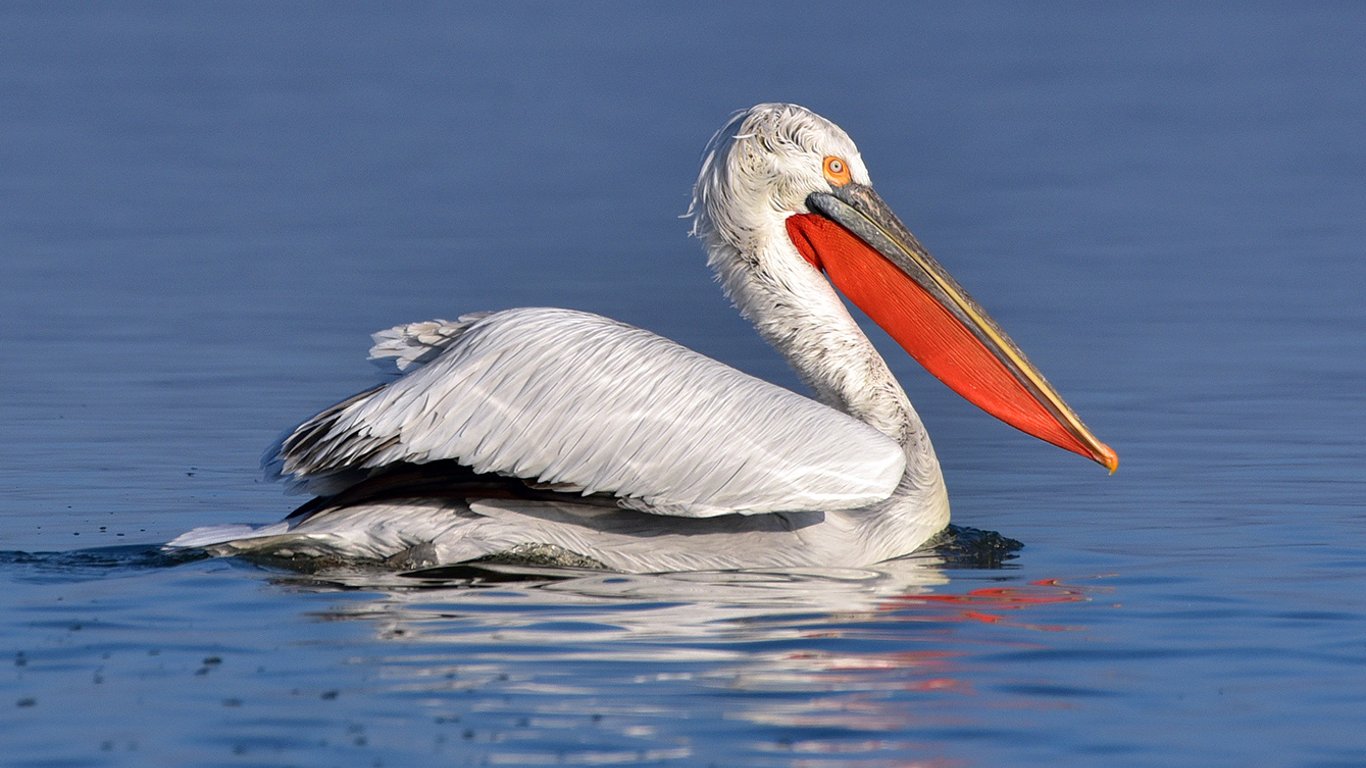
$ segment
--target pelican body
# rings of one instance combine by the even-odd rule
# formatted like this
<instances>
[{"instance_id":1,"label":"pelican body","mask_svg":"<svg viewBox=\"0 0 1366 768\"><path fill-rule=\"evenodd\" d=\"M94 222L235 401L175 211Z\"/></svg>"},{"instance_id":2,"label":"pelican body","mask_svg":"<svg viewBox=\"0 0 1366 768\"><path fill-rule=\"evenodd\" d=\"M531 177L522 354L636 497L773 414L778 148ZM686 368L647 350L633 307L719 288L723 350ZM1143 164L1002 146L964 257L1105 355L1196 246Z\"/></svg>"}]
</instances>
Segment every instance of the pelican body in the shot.
<instances>
[{"instance_id":1,"label":"pelican body","mask_svg":"<svg viewBox=\"0 0 1366 768\"><path fill-rule=\"evenodd\" d=\"M265 455L266 474L316 496L276 525L203 527L181 535L169 547L417 568L486 559L523 560L639 572L871 564L911 553L949 523L949 502L939 463L923 424L900 385L839 299L838 288L927 369L964 397L1006 423L1115 470L1117 455L1094 436L990 317L927 252L873 190L866 167L852 140L837 125L796 104L761 104L733 116L707 146L689 214L712 268L734 305L787 360L816 398L812 400L744 373L643 330L588 313L552 308L522 308L405 325L375 334L371 358L391 364L400 377L332 405L288 432Z\"/></svg>"}]
</instances>

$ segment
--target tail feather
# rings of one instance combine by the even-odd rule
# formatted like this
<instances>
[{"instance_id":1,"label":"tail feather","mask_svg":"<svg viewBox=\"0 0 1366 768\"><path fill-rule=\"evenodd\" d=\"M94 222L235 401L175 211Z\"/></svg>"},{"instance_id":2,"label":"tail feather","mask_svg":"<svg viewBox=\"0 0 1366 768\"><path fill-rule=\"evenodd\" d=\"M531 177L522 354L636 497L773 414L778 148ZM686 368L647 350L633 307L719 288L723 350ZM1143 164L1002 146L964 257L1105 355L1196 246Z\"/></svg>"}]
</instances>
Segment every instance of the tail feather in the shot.
<instances>
[{"instance_id":1,"label":"tail feather","mask_svg":"<svg viewBox=\"0 0 1366 768\"><path fill-rule=\"evenodd\" d=\"M196 528L182 534L164 545L168 549L204 549L245 540L273 537L288 532L289 526L285 523L277 523L261 526L256 526L241 524L225 524Z\"/></svg>"}]
</instances>

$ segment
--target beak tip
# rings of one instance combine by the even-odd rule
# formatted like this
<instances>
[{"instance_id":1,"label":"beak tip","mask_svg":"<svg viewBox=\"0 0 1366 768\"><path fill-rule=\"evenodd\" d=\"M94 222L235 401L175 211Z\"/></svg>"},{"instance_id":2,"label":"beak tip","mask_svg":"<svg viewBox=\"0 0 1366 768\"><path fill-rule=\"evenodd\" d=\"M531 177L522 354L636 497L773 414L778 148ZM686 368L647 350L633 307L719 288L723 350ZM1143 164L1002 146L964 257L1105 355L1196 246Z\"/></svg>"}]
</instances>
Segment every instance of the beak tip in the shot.
<instances>
[{"instance_id":1,"label":"beak tip","mask_svg":"<svg viewBox=\"0 0 1366 768\"><path fill-rule=\"evenodd\" d=\"M1108 469L1110 476L1115 473L1119 465L1119 458L1116 452L1106 444L1100 442L1098 454L1094 459Z\"/></svg>"}]
</instances>

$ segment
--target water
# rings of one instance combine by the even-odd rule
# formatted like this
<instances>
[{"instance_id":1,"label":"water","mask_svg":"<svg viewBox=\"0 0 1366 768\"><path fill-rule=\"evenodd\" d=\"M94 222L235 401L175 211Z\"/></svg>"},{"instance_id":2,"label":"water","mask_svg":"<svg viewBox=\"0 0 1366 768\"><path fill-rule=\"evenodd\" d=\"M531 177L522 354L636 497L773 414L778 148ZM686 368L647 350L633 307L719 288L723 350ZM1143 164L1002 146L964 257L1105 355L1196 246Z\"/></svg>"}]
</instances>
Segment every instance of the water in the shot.
<instances>
[{"instance_id":1,"label":"water","mask_svg":"<svg viewBox=\"0 0 1366 768\"><path fill-rule=\"evenodd\" d=\"M808 5L379 7L290 4L56 6L12 3L0 8L0 424L0 551L0 751L12 765L1133 765L1366 765L1366 570L1363 241L1366 230L1366 58L1358 51L1366 15L1358 5L1205 7ZM297 575L225 560L167 561L153 545L198 524L274 521L293 504L254 471L259 453L281 428L372 381L366 334L399 322L519 305L551 304L599 311L658 331L763 377L796 387L793 377L723 302L680 222L702 144L729 111L763 100L798 100L840 122L858 141L883 196L1027 351L1123 462L1115 476L999 426L939 387L879 338L931 429L949 480L956 520L1026 542L1002 568L969 568L924 557L877 569L702 576L418 579L368 574Z\"/></svg>"}]
</instances>

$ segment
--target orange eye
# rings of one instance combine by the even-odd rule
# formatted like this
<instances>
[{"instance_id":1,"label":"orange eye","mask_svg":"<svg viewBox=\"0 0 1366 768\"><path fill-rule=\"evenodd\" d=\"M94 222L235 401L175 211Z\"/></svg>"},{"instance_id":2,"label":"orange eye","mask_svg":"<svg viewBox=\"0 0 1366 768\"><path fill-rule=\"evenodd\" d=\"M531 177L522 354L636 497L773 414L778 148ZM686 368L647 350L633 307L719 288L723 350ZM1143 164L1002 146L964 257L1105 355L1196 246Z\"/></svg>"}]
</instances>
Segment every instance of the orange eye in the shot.
<instances>
[{"instance_id":1,"label":"orange eye","mask_svg":"<svg viewBox=\"0 0 1366 768\"><path fill-rule=\"evenodd\" d=\"M842 158L834 156L825 156L823 163L823 168L824 174L828 181L836 186L843 186L851 182L851 175L847 164Z\"/></svg>"}]
</instances>

